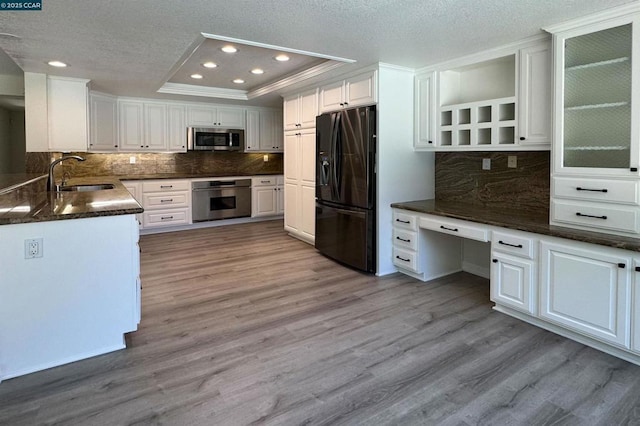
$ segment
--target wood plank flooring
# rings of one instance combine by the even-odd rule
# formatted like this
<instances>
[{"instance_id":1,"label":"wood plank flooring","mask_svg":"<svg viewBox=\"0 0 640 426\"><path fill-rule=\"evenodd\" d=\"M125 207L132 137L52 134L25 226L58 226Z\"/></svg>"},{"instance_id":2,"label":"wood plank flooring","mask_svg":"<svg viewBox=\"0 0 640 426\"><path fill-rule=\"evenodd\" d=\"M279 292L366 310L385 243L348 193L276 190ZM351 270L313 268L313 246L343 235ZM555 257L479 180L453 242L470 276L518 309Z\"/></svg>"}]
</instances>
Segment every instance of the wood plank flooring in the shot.
<instances>
[{"instance_id":1,"label":"wood plank flooring","mask_svg":"<svg viewBox=\"0 0 640 426\"><path fill-rule=\"evenodd\" d=\"M281 220L142 237L143 316L139 330L129 335L127 349L0 383L0 425L455 425L552 424L585 425L640 424L640 368L636 366L491 310L488 281L463 272L425 284L400 274L379 278L353 271L324 258L311 247L284 234Z\"/></svg>"}]
</instances>

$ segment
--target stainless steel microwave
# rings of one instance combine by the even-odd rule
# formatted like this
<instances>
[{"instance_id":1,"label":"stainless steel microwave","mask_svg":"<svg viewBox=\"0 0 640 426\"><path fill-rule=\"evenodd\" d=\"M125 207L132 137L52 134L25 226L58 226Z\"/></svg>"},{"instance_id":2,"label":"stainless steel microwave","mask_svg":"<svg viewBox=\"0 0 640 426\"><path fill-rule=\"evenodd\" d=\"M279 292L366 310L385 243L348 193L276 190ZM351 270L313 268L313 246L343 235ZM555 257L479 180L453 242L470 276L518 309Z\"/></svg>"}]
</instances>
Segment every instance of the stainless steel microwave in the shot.
<instances>
[{"instance_id":1,"label":"stainless steel microwave","mask_svg":"<svg viewBox=\"0 0 640 426\"><path fill-rule=\"evenodd\" d=\"M187 133L187 149L193 151L244 151L244 130L240 129L201 128L189 127Z\"/></svg>"}]
</instances>

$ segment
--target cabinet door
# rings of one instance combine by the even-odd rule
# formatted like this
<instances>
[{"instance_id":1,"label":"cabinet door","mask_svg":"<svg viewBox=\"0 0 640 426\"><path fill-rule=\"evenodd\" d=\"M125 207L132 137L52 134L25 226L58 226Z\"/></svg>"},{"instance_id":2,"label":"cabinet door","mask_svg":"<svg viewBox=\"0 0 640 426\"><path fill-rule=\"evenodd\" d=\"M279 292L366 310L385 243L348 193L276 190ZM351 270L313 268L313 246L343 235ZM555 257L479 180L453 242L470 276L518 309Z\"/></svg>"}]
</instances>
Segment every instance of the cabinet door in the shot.
<instances>
[{"instance_id":1,"label":"cabinet door","mask_svg":"<svg viewBox=\"0 0 640 426\"><path fill-rule=\"evenodd\" d=\"M345 91L344 81L340 81L320 87L319 100L319 107L320 113L330 111L340 110L344 107Z\"/></svg>"},{"instance_id":2,"label":"cabinet door","mask_svg":"<svg viewBox=\"0 0 640 426\"><path fill-rule=\"evenodd\" d=\"M300 96L299 116L298 114L299 120L300 128L306 128L315 127L316 123L316 117L318 114L318 99L317 90L314 89L313 91L303 93Z\"/></svg>"},{"instance_id":3,"label":"cabinet door","mask_svg":"<svg viewBox=\"0 0 640 426\"><path fill-rule=\"evenodd\" d=\"M235 129L245 129L245 109L237 108L220 108L220 106L217 110L217 121L215 125L228 128Z\"/></svg>"},{"instance_id":4,"label":"cabinet door","mask_svg":"<svg viewBox=\"0 0 640 426\"><path fill-rule=\"evenodd\" d=\"M301 214L300 223L300 231L303 237L311 241L313 241L315 237L315 186L300 185L300 190L300 216Z\"/></svg>"},{"instance_id":5,"label":"cabinet door","mask_svg":"<svg viewBox=\"0 0 640 426\"><path fill-rule=\"evenodd\" d=\"M492 253L491 276L491 300L499 304L530 314L535 314L535 285L533 261L529 261L515 258L495 252Z\"/></svg>"},{"instance_id":6,"label":"cabinet door","mask_svg":"<svg viewBox=\"0 0 640 426\"><path fill-rule=\"evenodd\" d=\"M285 180L293 182L297 184L300 178L300 160L299 155L300 149L299 132L286 132L284 135L284 174Z\"/></svg>"},{"instance_id":7,"label":"cabinet door","mask_svg":"<svg viewBox=\"0 0 640 426\"><path fill-rule=\"evenodd\" d=\"M273 151L276 149L275 138L275 130L274 123L276 116L273 110L261 110L260 113L260 121L259 125L260 139L260 147L262 151Z\"/></svg>"},{"instance_id":8,"label":"cabinet door","mask_svg":"<svg viewBox=\"0 0 640 426\"><path fill-rule=\"evenodd\" d=\"M310 185L315 187L316 173L315 174L316 156L316 140L315 129L308 129L300 132L300 137L299 144L300 154L299 161L301 169L300 172L300 182L305 185Z\"/></svg>"},{"instance_id":9,"label":"cabinet door","mask_svg":"<svg viewBox=\"0 0 640 426\"><path fill-rule=\"evenodd\" d=\"M187 117L188 125L194 127L199 127L216 126L217 120L217 109L213 107L197 106L187 106Z\"/></svg>"},{"instance_id":10,"label":"cabinet door","mask_svg":"<svg viewBox=\"0 0 640 426\"><path fill-rule=\"evenodd\" d=\"M414 95L415 118L414 127L415 137L414 148L418 149L425 148L429 148L435 146L436 140L435 136L436 130L436 119L435 78L436 80L435 72L428 73L419 75L415 78Z\"/></svg>"},{"instance_id":11,"label":"cabinet door","mask_svg":"<svg viewBox=\"0 0 640 426\"><path fill-rule=\"evenodd\" d=\"M283 116L284 130L294 130L298 128L298 114L300 107L300 97L296 93L296 95L284 98L283 107Z\"/></svg>"},{"instance_id":12,"label":"cabinet door","mask_svg":"<svg viewBox=\"0 0 640 426\"><path fill-rule=\"evenodd\" d=\"M246 151L260 151L260 140L262 136L260 130L260 111L254 110L248 110L246 114L245 148Z\"/></svg>"},{"instance_id":13,"label":"cabinet door","mask_svg":"<svg viewBox=\"0 0 640 426\"><path fill-rule=\"evenodd\" d=\"M89 150L94 151L116 151L118 147L117 138L117 104L115 98L91 94L90 97L90 139Z\"/></svg>"},{"instance_id":14,"label":"cabinet door","mask_svg":"<svg viewBox=\"0 0 640 426\"><path fill-rule=\"evenodd\" d=\"M578 331L597 339L629 347L630 299L630 275L631 262L629 258L616 255L599 247L593 250L569 245L541 242L540 317Z\"/></svg>"},{"instance_id":15,"label":"cabinet door","mask_svg":"<svg viewBox=\"0 0 640 426\"><path fill-rule=\"evenodd\" d=\"M87 86L88 80L48 77L47 99L48 113L49 150L54 151L87 151L89 134L88 129L89 122L88 107L88 90Z\"/></svg>"},{"instance_id":16,"label":"cabinet door","mask_svg":"<svg viewBox=\"0 0 640 426\"><path fill-rule=\"evenodd\" d=\"M276 190L277 196L277 205L276 214L280 215L284 214L285 209L284 192L284 185L282 184L277 186L277 192Z\"/></svg>"},{"instance_id":17,"label":"cabinet door","mask_svg":"<svg viewBox=\"0 0 640 426\"><path fill-rule=\"evenodd\" d=\"M285 182L284 189L284 229L290 232L297 233L299 229L299 211L300 207L299 203L298 184L294 183Z\"/></svg>"},{"instance_id":18,"label":"cabinet door","mask_svg":"<svg viewBox=\"0 0 640 426\"><path fill-rule=\"evenodd\" d=\"M370 105L376 103L376 72L373 71L368 73L356 76L345 80L345 92L344 107L353 107L365 105Z\"/></svg>"},{"instance_id":19,"label":"cabinet door","mask_svg":"<svg viewBox=\"0 0 640 426\"><path fill-rule=\"evenodd\" d=\"M273 123L274 145L276 151L281 152L283 151L283 116L281 111L276 110L274 113Z\"/></svg>"},{"instance_id":20,"label":"cabinet door","mask_svg":"<svg viewBox=\"0 0 640 426\"><path fill-rule=\"evenodd\" d=\"M167 151L167 107L163 104L147 104L144 105L144 133L145 149L153 151Z\"/></svg>"},{"instance_id":21,"label":"cabinet door","mask_svg":"<svg viewBox=\"0 0 640 426\"><path fill-rule=\"evenodd\" d=\"M186 121L186 114L185 107L180 105L168 105L168 132L167 136L168 138L168 150L176 152L186 152L186 142L187 138Z\"/></svg>"},{"instance_id":22,"label":"cabinet door","mask_svg":"<svg viewBox=\"0 0 640 426\"><path fill-rule=\"evenodd\" d=\"M633 289L632 293L633 297L633 303L631 312L632 326L632 334L631 349L637 352L640 352L640 258L634 259L633 280Z\"/></svg>"},{"instance_id":23,"label":"cabinet door","mask_svg":"<svg viewBox=\"0 0 640 426\"><path fill-rule=\"evenodd\" d=\"M551 144L552 87L551 66L551 49L548 42L540 45L520 50L519 63L519 119L518 124L520 145Z\"/></svg>"},{"instance_id":24,"label":"cabinet door","mask_svg":"<svg viewBox=\"0 0 640 426\"><path fill-rule=\"evenodd\" d=\"M119 113L119 148L122 150L137 151L144 150L144 145L143 110L143 103L134 101L122 101L118 103Z\"/></svg>"},{"instance_id":25,"label":"cabinet door","mask_svg":"<svg viewBox=\"0 0 640 426\"><path fill-rule=\"evenodd\" d=\"M277 214L277 191L275 186L267 186L263 187L257 187L252 189L252 217L269 216Z\"/></svg>"}]
</instances>

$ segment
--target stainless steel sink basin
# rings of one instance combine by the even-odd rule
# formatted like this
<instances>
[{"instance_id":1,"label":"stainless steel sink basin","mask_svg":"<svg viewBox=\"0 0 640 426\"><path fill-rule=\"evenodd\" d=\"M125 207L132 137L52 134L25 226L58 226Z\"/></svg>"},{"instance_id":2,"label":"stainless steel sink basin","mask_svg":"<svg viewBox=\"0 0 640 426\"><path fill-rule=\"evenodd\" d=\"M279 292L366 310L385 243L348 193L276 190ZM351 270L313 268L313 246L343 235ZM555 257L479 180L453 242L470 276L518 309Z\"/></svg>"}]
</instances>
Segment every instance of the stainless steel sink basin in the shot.
<instances>
[{"instance_id":1,"label":"stainless steel sink basin","mask_svg":"<svg viewBox=\"0 0 640 426\"><path fill-rule=\"evenodd\" d=\"M60 187L58 191L75 191L79 192L94 191L114 189L114 184L80 184L78 185L72 185Z\"/></svg>"}]
</instances>

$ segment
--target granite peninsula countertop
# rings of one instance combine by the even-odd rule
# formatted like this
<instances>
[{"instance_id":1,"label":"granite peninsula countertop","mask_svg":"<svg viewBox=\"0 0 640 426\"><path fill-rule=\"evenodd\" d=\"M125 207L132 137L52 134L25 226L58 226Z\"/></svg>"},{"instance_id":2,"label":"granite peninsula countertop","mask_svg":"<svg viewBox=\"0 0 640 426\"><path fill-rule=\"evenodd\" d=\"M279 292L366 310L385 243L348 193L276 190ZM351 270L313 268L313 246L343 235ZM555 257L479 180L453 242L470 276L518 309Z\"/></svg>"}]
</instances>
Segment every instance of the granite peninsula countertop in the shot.
<instances>
[{"instance_id":1,"label":"granite peninsula countertop","mask_svg":"<svg viewBox=\"0 0 640 426\"><path fill-rule=\"evenodd\" d=\"M406 202L392 203L391 207L417 212L441 216L534 233L596 244L633 251L640 251L640 238L625 237L601 233L577 230L563 227L550 225L548 214L544 215L516 209L510 210L502 208L498 209L487 206L480 206L462 202L440 201L430 199Z\"/></svg>"},{"instance_id":2,"label":"granite peninsula countertop","mask_svg":"<svg viewBox=\"0 0 640 426\"><path fill-rule=\"evenodd\" d=\"M46 176L36 179L32 177L22 181L23 185L16 187L15 180L0 175L0 225L16 224L49 221L142 213L143 209L123 185L118 177L87 177L71 179L67 184L112 184L115 188L106 190L79 192L47 192L46 187Z\"/></svg>"}]
</instances>

